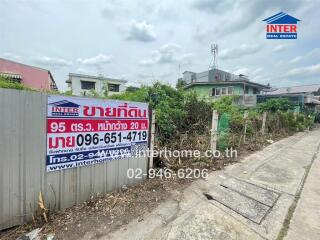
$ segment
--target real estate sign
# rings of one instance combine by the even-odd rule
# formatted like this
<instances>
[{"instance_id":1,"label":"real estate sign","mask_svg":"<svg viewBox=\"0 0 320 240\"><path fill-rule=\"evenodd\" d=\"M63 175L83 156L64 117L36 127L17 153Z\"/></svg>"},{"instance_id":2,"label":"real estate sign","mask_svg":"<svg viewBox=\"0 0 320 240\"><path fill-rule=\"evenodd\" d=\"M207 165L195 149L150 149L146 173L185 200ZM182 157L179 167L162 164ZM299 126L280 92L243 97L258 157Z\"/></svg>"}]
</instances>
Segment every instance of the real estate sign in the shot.
<instances>
[{"instance_id":1,"label":"real estate sign","mask_svg":"<svg viewBox=\"0 0 320 240\"><path fill-rule=\"evenodd\" d=\"M53 95L49 95L47 107L47 151L46 164L48 172L96 164L112 160L118 160L132 157L138 149L148 148L148 138L149 120L148 107L147 103L127 102L122 101L88 98L70 97Z\"/></svg>"}]
</instances>

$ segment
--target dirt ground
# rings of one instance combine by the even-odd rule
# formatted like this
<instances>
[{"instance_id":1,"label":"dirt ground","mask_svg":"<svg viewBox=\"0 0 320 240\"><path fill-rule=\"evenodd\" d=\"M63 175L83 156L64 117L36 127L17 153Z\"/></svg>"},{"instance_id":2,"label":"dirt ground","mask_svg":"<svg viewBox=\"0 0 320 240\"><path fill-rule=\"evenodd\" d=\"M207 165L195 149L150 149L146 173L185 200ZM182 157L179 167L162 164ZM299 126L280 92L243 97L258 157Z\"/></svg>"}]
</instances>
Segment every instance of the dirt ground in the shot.
<instances>
[{"instance_id":1,"label":"dirt ground","mask_svg":"<svg viewBox=\"0 0 320 240\"><path fill-rule=\"evenodd\" d=\"M129 188L124 188L118 191L99 196L94 197L90 200L50 215L48 223L31 223L0 233L0 239L4 240L9 239L16 239L25 233L38 227L42 227L41 235L45 240L45 236L53 232L56 239L78 239L85 234L87 230L97 229L96 238L99 238L100 233L98 229L103 229L104 234L111 231L115 230L136 218L140 221L143 221L143 215L157 207L160 203L169 198L172 191L176 189L183 190L190 180L183 179L174 179L162 180L158 178L140 182L141 183Z\"/></svg>"},{"instance_id":2,"label":"dirt ground","mask_svg":"<svg viewBox=\"0 0 320 240\"><path fill-rule=\"evenodd\" d=\"M101 236L116 230L125 225L135 218L142 222L144 214L152 211L162 202L169 198L173 191L181 191L191 183L195 179L179 179L177 177L168 179L155 178L143 181L136 185L131 187L125 187L117 191L102 195L92 197L92 199L83 203L48 215L48 222L40 221L36 221L4 231L0 232L0 240L16 239L37 228L42 228L40 235L43 240L50 234L54 234L54 239L78 239L84 236L87 231L95 229L97 239ZM218 170L222 168L226 165L234 163L235 161L228 161L225 159L220 159L209 165L203 166L211 171ZM242 148L240 152L238 149L238 162L244 157L258 149Z\"/></svg>"}]
</instances>

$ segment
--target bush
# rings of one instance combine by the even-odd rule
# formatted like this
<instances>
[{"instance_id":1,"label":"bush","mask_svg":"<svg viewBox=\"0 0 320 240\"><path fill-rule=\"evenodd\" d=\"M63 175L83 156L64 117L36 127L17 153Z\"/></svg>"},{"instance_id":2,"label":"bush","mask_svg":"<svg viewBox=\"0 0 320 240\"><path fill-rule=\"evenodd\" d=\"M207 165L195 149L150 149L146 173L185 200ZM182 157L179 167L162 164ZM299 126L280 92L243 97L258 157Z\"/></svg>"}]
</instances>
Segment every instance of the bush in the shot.
<instances>
[{"instance_id":1,"label":"bush","mask_svg":"<svg viewBox=\"0 0 320 240\"><path fill-rule=\"evenodd\" d=\"M284 98L273 98L275 99L270 99L263 103L258 104L258 108L259 112L269 111L273 112L280 111L284 111L293 110L294 108L294 107L288 99Z\"/></svg>"},{"instance_id":2,"label":"bush","mask_svg":"<svg viewBox=\"0 0 320 240\"><path fill-rule=\"evenodd\" d=\"M159 83L156 83L152 86L145 86L135 91L125 92L118 95L113 95L108 98L114 99L132 101L147 102L151 108L153 108L156 112L157 139L162 143L168 143L180 136L181 133L192 133L196 132L201 134L208 130L208 126L210 121L212 109L211 104L199 99L195 93L187 93L182 90L178 90L170 86Z\"/></svg>"},{"instance_id":3,"label":"bush","mask_svg":"<svg viewBox=\"0 0 320 240\"><path fill-rule=\"evenodd\" d=\"M14 89L21 90L32 90L31 88L27 87L20 83L14 82L6 78L0 76L0 88Z\"/></svg>"}]
</instances>

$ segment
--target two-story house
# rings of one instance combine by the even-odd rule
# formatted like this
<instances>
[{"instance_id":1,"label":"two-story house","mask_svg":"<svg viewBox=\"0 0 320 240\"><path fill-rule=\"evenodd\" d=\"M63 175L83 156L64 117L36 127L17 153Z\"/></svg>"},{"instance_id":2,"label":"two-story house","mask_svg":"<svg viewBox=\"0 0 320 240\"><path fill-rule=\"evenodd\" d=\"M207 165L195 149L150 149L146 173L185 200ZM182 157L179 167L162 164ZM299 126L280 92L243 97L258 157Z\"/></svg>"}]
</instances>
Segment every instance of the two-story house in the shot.
<instances>
[{"instance_id":1,"label":"two-story house","mask_svg":"<svg viewBox=\"0 0 320 240\"><path fill-rule=\"evenodd\" d=\"M66 80L66 82L71 89L73 95L81 96L86 95L90 95L93 91L97 93L97 94L101 96L105 95L105 92L107 92L109 96L113 94L117 94L122 92L126 90L126 86L124 85L128 82L126 80L109 78L100 76L93 76L81 74L74 73L70 73L69 76L68 80Z\"/></svg>"},{"instance_id":2,"label":"two-story house","mask_svg":"<svg viewBox=\"0 0 320 240\"><path fill-rule=\"evenodd\" d=\"M257 96L264 89L270 88L269 86L253 82L250 81L247 76L241 75L237 75L224 71L217 69L210 69L210 70L198 73L187 71L183 72L183 78L178 80L184 82L184 91L194 91L201 97L208 100L214 100L222 96L230 95L234 96L234 102L238 105L248 107L255 106L257 102L256 94Z\"/></svg>"}]
</instances>

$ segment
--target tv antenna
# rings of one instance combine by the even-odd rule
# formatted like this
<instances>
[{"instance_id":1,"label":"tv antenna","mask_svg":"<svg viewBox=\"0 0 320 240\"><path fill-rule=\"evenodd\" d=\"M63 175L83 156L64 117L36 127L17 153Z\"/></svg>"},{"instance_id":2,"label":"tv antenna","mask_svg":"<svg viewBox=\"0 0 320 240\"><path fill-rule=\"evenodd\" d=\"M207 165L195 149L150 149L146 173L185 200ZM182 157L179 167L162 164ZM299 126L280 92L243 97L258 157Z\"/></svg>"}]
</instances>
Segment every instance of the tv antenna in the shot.
<instances>
[{"instance_id":1,"label":"tv antenna","mask_svg":"<svg viewBox=\"0 0 320 240\"><path fill-rule=\"evenodd\" d=\"M218 44L211 44L211 53L213 56L213 58L209 67L211 69L216 69L218 66Z\"/></svg>"}]
</instances>

